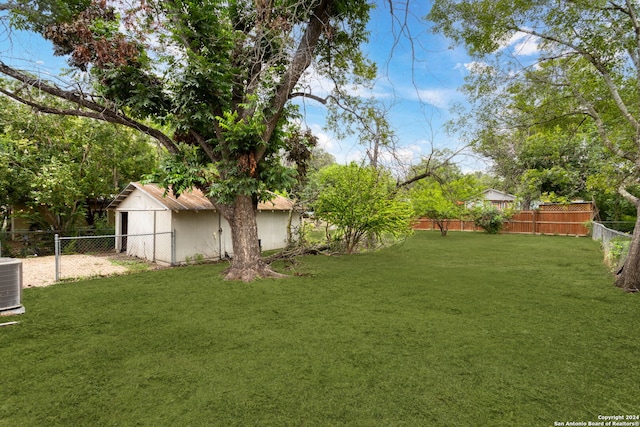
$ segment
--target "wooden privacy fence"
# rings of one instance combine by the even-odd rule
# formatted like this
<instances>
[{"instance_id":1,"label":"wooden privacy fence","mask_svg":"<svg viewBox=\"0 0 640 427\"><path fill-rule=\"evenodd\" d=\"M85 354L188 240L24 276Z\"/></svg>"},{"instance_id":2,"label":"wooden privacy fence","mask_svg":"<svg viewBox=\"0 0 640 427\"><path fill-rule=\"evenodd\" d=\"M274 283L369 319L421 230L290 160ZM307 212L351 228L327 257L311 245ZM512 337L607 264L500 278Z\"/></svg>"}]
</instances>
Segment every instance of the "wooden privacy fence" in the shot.
<instances>
[{"instance_id":1,"label":"wooden privacy fence","mask_svg":"<svg viewBox=\"0 0 640 427\"><path fill-rule=\"evenodd\" d=\"M542 204L538 210L519 211L504 223L502 233L508 233L538 234L557 235L586 236L591 234L587 224L593 220L594 208L592 203L573 203L568 205L558 204ZM449 231L483 231L482 228L476 226L472 220L446 220ZM439 230L437 223L433 220L426 218L420 218L414 226L415 230Z\"/></svg>"}]
</instances>

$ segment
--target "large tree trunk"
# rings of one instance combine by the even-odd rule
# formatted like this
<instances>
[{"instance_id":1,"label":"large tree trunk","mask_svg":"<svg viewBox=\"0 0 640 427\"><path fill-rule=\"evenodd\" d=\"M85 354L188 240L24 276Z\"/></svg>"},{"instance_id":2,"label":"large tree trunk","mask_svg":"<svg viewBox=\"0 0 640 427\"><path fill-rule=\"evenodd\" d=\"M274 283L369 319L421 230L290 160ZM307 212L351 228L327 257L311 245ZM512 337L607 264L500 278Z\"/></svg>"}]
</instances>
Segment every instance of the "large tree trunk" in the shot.
<instances>
[{"instance_id":1,"label":"large tree trunk","mask_svg":"<svg viewBox=\"0 0 640 427\"><path fill-rule=\"evenodd\" d=\"M229 280L240 280L246 282L252 281L260 277L287 277L275 272L261 259L256 217L257 208L250 196L239 195L233 205L227 206L218 206L222 214L229 223L231 228L233 251L232 266L227 270L225 278Z\"/></svg>"},{"instance_id":2,"label":"large tree trunk","mask_svg":"<svg viewBox=\"0 0 640 427\"><path fill-rule=\"evenodd\" d=\"M637 211L637 218L631 244L630 243L629 252L621 270L617 275L616 280L616 286L620 287L628 292L637 292L640 288L640 203L636 203Z\"/></svg>"}]
</instances>

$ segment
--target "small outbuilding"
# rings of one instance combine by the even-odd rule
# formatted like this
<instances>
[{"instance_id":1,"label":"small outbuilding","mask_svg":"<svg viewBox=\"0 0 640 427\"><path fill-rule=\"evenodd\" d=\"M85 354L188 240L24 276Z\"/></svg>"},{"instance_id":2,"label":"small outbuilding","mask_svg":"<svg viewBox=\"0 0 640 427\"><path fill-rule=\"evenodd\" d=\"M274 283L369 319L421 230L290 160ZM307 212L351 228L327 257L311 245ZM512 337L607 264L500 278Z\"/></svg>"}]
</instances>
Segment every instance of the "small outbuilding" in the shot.
<instances>
[{"instance_id":1,"label":"small outbuilding","mask_svg":"<svg viewBox=\"0 0 640 427\"><path fill-rule=\"evenodd\" d=\"M488 189L482 192L482 200L487 203L501 210L511 207L514 207L517 197L511 194L507 193L494 189Z\"/></svg>"},{"instance_id":2,"label":"small outbuilding","mask_svg":"<svg viewBox=\"0 0 640 427\"><path fill-rule=\"evenodd\" d=\"M131 182L107 208L115 212L116 240L116 250L143 259L168 263L183 263L190 260L203 259L220 259L233 254L230 226L201 191L195 189L176 198L172 193L154 184L142 184L138 182ZM272 200L258 204L257 221L259 239L262 250L280 249L286 246L290 238L289 233L300 226L300 214L295 211L293 201L275 194Z\"/></svg>"}]
</instances>

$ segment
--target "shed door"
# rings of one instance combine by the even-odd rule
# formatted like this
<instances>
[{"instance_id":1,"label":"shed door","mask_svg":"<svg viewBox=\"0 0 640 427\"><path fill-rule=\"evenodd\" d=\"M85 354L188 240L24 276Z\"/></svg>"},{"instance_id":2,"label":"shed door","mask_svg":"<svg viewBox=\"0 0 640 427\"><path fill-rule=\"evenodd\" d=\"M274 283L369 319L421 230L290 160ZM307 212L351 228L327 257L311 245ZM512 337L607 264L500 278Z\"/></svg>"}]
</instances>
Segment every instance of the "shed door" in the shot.
<instances>
[{"instance_id":1,"label":"shed door","mask_svg":"<svg viewBox=\"0 0 640 427\"><path fill-rule=\"evenodd\" d=\"M127 250L127 245L128 223L128 212L121 212L121 222L120 220L121 227L120 234L122 235L121 248L121 252L126 252Z\"/></svg>"}]
</instances>

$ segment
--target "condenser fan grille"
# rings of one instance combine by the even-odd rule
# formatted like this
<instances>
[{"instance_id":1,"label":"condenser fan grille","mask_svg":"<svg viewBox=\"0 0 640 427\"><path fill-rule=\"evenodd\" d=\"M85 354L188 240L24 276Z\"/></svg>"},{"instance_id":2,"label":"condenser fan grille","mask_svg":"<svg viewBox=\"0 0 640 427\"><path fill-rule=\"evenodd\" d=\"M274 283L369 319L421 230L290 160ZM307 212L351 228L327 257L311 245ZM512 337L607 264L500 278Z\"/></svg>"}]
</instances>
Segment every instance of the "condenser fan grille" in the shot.
<instances>
[{"instance_id":1,"label":"condenser fan grille","mask_svg":"<svg viewBox=\"0 0 640 427\"><path fill-rule=\"evenodd\" d=\"M0 258L0 311L15 309L21 307L22 281L22 261L10 258Z\"/></svg>"}]
</instances>

